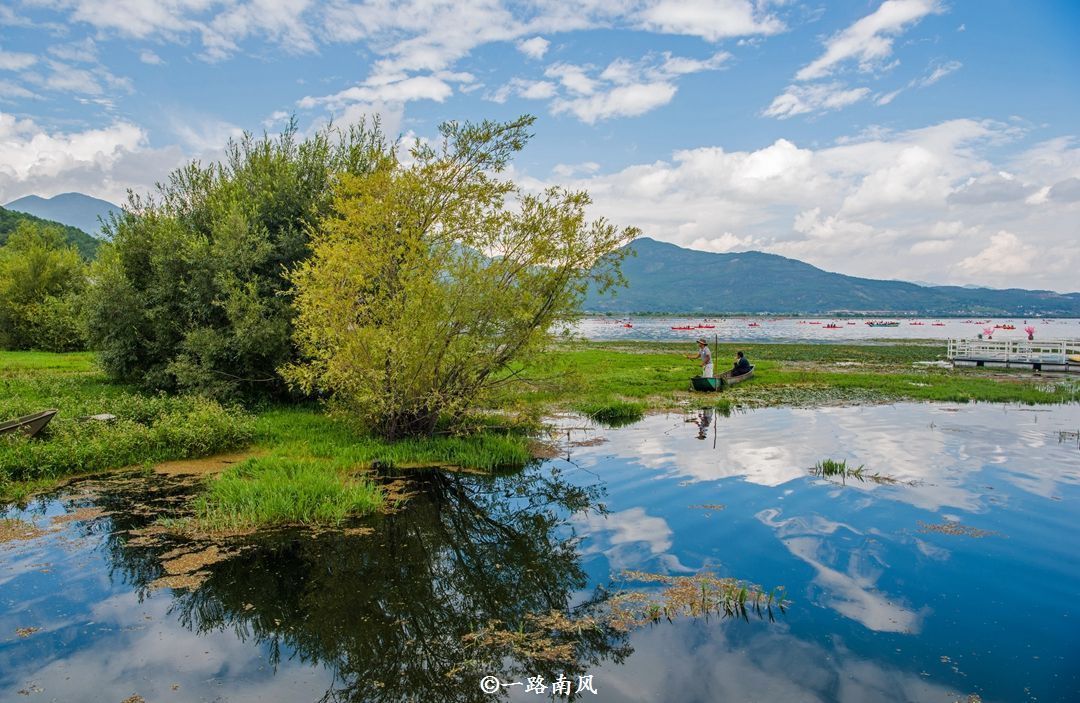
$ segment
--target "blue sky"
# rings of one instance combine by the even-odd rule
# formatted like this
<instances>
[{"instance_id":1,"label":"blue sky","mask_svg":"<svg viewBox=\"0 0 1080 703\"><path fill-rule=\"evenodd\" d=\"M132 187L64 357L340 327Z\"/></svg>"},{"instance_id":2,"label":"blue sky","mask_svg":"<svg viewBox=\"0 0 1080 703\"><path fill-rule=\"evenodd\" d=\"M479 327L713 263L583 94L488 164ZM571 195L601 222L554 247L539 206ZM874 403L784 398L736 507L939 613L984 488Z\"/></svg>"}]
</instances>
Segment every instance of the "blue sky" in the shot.
<instances>
[{"instance_id":1,"label":"blue sky","mask_svg":"<svg viewBox=\"0 0 1080 703\"><path fill-rule=\"evenodd\" d=\"M486 2L255 0L11 0L0 6L0 203L33 193L45 196L75 190L122 203L127 188L145 192L187 158L217 159L227 138L244 130L276 130L293 114L305 131L378 113L392 136L431 137L439 121L538 115L535 136L511 174L528 190L554 183L590 190L596 215L641 227L648 236L709 251L766 250L853 275L947 283L1080 290L1080 3L914 0L833 3L759 0L665 0Z\"/></svg>"}]
</instances>

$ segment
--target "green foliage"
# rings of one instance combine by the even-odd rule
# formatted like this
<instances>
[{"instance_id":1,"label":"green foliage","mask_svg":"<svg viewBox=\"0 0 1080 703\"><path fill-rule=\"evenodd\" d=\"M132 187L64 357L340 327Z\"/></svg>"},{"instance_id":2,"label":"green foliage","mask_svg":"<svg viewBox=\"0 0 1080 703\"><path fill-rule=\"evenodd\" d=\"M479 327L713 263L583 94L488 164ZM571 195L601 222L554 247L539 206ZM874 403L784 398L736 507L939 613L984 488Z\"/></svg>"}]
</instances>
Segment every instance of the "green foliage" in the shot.
<instances>
[{"instance_id":1,"label":"green foliage","mask_svg":"<svg viewBox=\"0 0 1080 703\"><path fill-rule=\"evenodd\" d=\"M610 426L618 426L635 422L643 417L646 407L644 403L621 400L597 401L576 404L574 409L600 423Z\"/></svg>"},{"instance_id":2,"label":"green foliage","mask_svg":"<svg viewBox=\"0 0 1080 703\"><path fill-rule=\"evenodd\" d=\"M146 395L110 383L92 367L90 354L53 354L18 352L0 354L0 420L54 407L60 411L42 434L30 439L19 433L0 435L0 495L20 492L10 482L34 481L151 462L204 456L250 444L254 434L254 420L247 412L198 397L184 396ZM111 422L78 419L83 416L109 412L118 418Z\"/></svg>"},{"instance_id":3,"label":"green foliage","mask_svg":"<svg viewBox=\"0 0 1080 703\"><path fill-rule=\"evenodd\" d=\"M49 351L68 351L82 348L85 342L80 322L78 297L86 286L87 276L86 266L74 247L67 244L59 227L38 225L24 220L10 233L0 251L0 348L15 349L39 349Z\"/></svg>"},{"instance_id":4,"label":"green foliage","mask_svg":"<svg viewBox=\"0 0 1080 703\"><path fill-rule=\"evenodd\" d=\"M132 196L124 214L114 218L107 227L113 241L97 260L88 297L89 334L105 369L114 378L157 390L196 391L222 399L248 395L276 395L286 390L275 369L293 359L292 328L293 312L285 272L309 255L309 230L329 212L331 187L338 176L366 174L387 148L378 128L361 125L344 132L324 130L301 142L292 123L279 138L246 136L229 144L224 162L203 167L196 162L174 172L153 198Z\"/></svg>"},{"instance_id":5,"label":"green foliage","mask_svg":"<svg viewBox=\"0 0 1080 703\"><path fill-rule=\"evenodd\" d=\"M526 143L533 118L525 117L509 123L446 124L441 127L443 141L437 148L416 143L409 166L387 154L370 174L342 177L335 194L333 214L324 218L313 240L313 255L293 273L298 313L296 339L306 361L286 366L283 375L305 392L331 392L336 403L386 439L433 434L441 418L459 419L487 398L493 388L506 381L510 365L532 357L547 346L554 330L575 319L589 283L605 289L619 281L619 248L635 236L636 229L620 230L602 220L586 222L585 211L590 202L587 193L550 189L538 195L527 194L497 175Z\"/></svg>"},{"instance_id":6,"label":"green foliage","mask_svg":"<svg viewBox=\"0 0 1080 703\"><path fill-rule=\"evenodd\" d=\"M13 232L21 226L28 225L36 228L54 229L59 231L65 243L76 248L82 258L88 260L94 258L102 242L84 231L78 228L25 213L6 209L0 206L0 245L4 244Z\"/></svg>"},{"instance_id":7,"label":"green foliage","mask_svg":"<svg viewBox=\"0 0 1080 703\"><path fill-rule=\"evenodd\" d=\"M339 524L349 516L371 513L383 504L383 491L371 481L351 477L324 462L273 457L259 457L249 459L229 469L210 483L208 492L196 499L194 523L201 529L238 529L290 524Z\"/></svg>"}]
</instances>

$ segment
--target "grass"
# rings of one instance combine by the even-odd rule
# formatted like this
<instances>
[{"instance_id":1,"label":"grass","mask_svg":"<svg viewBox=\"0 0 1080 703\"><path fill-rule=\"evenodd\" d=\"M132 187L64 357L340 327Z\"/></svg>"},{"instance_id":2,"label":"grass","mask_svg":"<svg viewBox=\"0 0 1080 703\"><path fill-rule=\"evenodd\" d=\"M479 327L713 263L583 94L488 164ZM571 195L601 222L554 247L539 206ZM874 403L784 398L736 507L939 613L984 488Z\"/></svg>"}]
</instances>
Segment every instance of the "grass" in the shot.
<instances>
[{"instance_id":1,"label":"grass","mask_svg":"<svg viewBox=\"0 0 1080 703\"><path fill-rule=\"evenodd\" d=\"M196 499L194 520L200 530L234 530L288 524L339 524L352 515L372 513L384 505L384 491L370 480L352 476L325 461L296 459L274 456L251 458L231 468L210 483L207 491Z\"/></svg>"},{"instance_id":2,"label":"grass","mask_svg":"<svg viewBox=\"0 0 1080 703\"><path fill-rule=\"evenodd\" d=\"M914 343L842 345L808 344L721 344L714 351L720 368L742 348L756 365L754 379L718 394L691 393L688 380L696 369L684 356L692 345L672 342L575 343L565 343L529 368L491 400L490 410L499 414L471 417L469 432L390 443L371 437L309 405L272 406L250 412L199 398L148 395L110 381L95 368L92 353L0 352L0 417L14 417L52 406L61 410L41 439L10 436L0 438L0 499L13 499L40 490L65 476L125 466L204 456L242 447L257 449L259 456L228 470L212 483L198 505L196 519L221 527L264 524L338 522L348 515L374 511L385 497L365 472L375 468L406 469L430 465L488 472L523 465L532 458L528 432L523 431L522 418L539 418L556 411L575 411L611 426L634 421L650 410L713 406L724 416L739 407L917 400L1058 403L1080 401L1080 385L1074 380L1051 381L1030 373L917 367L914 362L940 360L946 351L943 344ZM77 417L105 412L118 416L113 423L81 422Z\"/></svg>"},{"instance_id":3,"label":"grass","mask_svg":"<svg viewBox=\"0 0 1080 703\"><path fill-rule=\"evenodd\" d=\"M1026 371L918 367L915 362L943 360L946 345L922 343L839 345L813 344L720 344L714 352L721 370L725 359L734 357L736 350L745 350L755 365L755 379L716 394L693 393L689 389L689 378L695 371L694 362L684 358L690 345L670 342L581 342L565 344L521 375L530 382L518 382L495 401L501 406L542 413L554 410L577 411L603 420L609 409L616 416L621 408L637 407L644 411L676 408L687 405L714 405L722 412L730 412L733 406L816 405L904 401L1059 403L1080 401L1080 385L1074 380L1051 381Z\"/></svg>"},{"instance_id":4,"label":"grass","mask_svg":"<svg viewBox=\"0 0 1080 703\"><path fill-rule=\"evenodd\" d=\"M0 418L18 417L47 407L61 410L42 434L32 440L17 432L0 436L0 498L17 499L53 484L63 477L152 462L199 457L248 445L253 438L254 418L246 411L197 397L149 395L110 382L94 368L92 354L0 353ZM117 417L111 422L81 421L80 416L109 412Z\"/></svg>"}]
</instances>

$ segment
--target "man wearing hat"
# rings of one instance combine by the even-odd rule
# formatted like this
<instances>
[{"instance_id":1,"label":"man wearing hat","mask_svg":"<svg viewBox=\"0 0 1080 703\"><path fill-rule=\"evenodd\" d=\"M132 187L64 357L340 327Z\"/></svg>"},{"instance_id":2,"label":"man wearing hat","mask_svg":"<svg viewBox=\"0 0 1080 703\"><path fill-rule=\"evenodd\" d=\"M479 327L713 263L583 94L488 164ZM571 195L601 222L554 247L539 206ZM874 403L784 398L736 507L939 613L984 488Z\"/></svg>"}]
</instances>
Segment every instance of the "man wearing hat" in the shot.
<instances>
[{"instance_id":1,"label":"man wearing hat","mask_svg":"<svg viewBox=\"0 0 1080 703\"><path fill-rule=\"evenodd\" d=\"M701 360L702 369L701 376L706 377L713 377L713 365L710 351L706 341L703 337L697 340L698 346L698 350L697 354L691 354L686 357L690 359L696 358Z\"/></svg>"}]
</instances>

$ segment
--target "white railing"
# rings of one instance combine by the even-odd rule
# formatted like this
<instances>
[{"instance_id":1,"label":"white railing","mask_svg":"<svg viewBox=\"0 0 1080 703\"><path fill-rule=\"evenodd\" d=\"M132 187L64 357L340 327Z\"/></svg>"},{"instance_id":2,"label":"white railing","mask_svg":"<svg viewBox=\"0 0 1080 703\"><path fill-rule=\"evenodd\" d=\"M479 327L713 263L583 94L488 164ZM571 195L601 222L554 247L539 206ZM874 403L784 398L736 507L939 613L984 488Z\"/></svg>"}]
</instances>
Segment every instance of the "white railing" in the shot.
<instances>
[{"instance_id":1,"label":"white railing","mask_svg":"<svg viewBox=\"0 0 1080 703\"><path fill-rule=\"evenodd\" d=\"M1003 340L981 339L948 339L948 358L952 359L1007 362L1065 364L1070 356L1080 355L1080 340L1037 340L1015 339Z\"/></svg>"}]
</instances>

